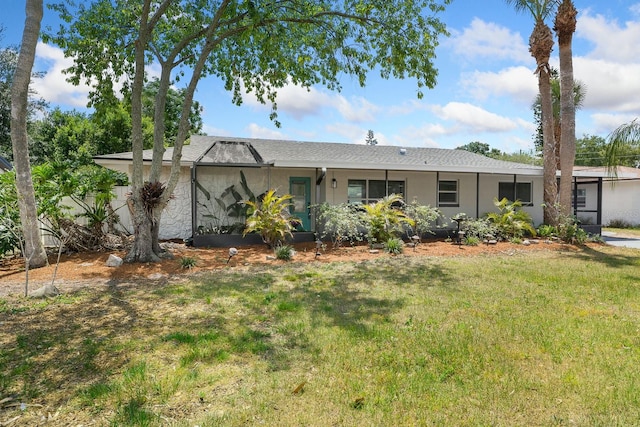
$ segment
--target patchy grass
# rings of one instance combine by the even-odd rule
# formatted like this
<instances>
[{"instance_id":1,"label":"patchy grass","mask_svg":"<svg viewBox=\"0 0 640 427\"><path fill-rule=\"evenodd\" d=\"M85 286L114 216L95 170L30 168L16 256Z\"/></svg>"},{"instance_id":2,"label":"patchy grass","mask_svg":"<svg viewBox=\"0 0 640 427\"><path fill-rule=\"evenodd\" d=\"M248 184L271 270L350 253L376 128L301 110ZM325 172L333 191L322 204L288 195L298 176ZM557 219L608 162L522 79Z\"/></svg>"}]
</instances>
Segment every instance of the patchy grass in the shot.
<instances>
[{"instance_id":1,"label":"patchy grass","mask_svg":"<svg viewBox=\"0 0 640 427\"><path fill-rule=\"evenodd\" d=\"M640 417L640 252L603 246L574 251L451 258L407 257L380 258L369 262L278 266L207 274L181 283L99 291L84 291L43 302L17 298L0 299L0 402L0 423L18 417L17 425L33 425L48 417L51 425L85 424L150 426L339 425L634 425Z\"/></svg>"},{"instance_id":2,"label":"patchy grass","mask_svg":"<svg viewBox=\"0 0 640 427\"><path fill-rule=\"evenodd\" d=\"M640 228L614 228L606 227L608 228L603 228L603 231L607 231L616 233L616 234L628 236L632 237L636 237L640 238Z\"/></svg>"}]
</instances>

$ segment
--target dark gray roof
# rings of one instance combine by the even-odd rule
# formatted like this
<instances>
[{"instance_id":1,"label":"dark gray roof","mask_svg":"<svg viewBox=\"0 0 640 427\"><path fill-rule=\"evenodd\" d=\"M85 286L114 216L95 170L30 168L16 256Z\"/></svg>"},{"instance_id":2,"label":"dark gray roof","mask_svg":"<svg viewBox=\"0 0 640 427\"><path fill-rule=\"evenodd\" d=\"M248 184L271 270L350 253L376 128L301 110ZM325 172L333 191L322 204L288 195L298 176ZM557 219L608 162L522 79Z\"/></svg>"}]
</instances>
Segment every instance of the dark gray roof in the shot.
<instances>
[{"instance_id":1,"label":"dark gray roof","mask_svg":"<svg viewBox=\"0 0 640 427\"><path fill-rule=\"evenodd\" d=\"M212 164L270 165L282 167L317 167L352 169L377 169L425 171L473 172L541 175L542 167L497 160L462 150L431 148L387 146L373 146L352 144L321 142L307 142L284 140L221 137L196 135L191 137L190 145L184 145L182 159L183 164ZM96 159L132 160L131 152L96 157ZM163 159L170 162L173 149L168 148ZM151 150L145 150L144 156L145 160L151 160Z\"/></svg>"}]
</instances>

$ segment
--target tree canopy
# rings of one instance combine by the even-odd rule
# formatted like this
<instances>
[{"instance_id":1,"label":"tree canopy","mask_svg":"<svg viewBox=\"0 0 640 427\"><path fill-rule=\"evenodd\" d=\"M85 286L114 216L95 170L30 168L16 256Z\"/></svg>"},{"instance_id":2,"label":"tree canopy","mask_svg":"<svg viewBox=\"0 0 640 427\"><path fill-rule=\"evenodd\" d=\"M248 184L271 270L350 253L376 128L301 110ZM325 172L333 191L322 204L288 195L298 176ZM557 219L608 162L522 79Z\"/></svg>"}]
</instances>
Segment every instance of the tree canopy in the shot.
<instances>
[{"instance_id":1,"label":"tree canopy","mask_svg":"<svg viewBox=\"0 0 640 427\"><path fill-rule=\"evenodd\" d=\"M277 124L277 91L286 85L293 84L308 88L314 85L322 85L332 90L341 90L340 79L345 75L352 75L364 86L368 74L375 70L384 78L412 78L416 80L418 98L436 83L437 71L432 61L439 36L447 34L445 25L436 17L451 0L375 0L364 2L321 0L238 1L228 0L96 0L87 5L68 1L53 6L68 24L46 39L56 41L75 62L69 70L72 82L85 81L93 87L91 101L95 105L115 99L114 87L123 82L123 92L131 97L133 165L131 205L136 239L126 260L147 262L158 259L157 229L160 217L178 181L182 146L189 134L188 116L193 104L193 97L200 78L212 75L222 80L234 103L240 104L247 93L272 106L271 117ZM170 178L166 186L160 182L164 145L166 95L172 76L186 81L185 96L174 146ZM143 90L146 66L152 62L159 64L161 70L155 103L153 161L146 181L142 164L143 135L142 130Z\"/></svg>"}]
</instances>

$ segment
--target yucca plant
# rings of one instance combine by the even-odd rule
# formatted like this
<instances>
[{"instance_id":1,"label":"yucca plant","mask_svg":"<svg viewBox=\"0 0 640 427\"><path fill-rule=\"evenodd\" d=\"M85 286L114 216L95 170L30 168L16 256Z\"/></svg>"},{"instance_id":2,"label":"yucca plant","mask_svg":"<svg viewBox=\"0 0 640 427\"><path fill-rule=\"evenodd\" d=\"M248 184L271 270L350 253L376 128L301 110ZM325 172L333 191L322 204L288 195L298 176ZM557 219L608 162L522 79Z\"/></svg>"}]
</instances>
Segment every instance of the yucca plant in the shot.
<instances>
[{"instance_id":1,"label":"yucca plant","mask_svg":"<svg viewBox=\"0 0 640 427\"><path fill-rule=\"evenodd\" d=\"M253 232L257 232L261 235L263 242L272 248L284 242L287 237L293 237L294 225L298 220L290 215L289 208L291 205L290 201L293 196L289 194L278 196L275 194L275 190L269 190L260 201L245 201L249 208L249 215L246 222L246 227L242 235Z\"/></svg>"}]
</instances>

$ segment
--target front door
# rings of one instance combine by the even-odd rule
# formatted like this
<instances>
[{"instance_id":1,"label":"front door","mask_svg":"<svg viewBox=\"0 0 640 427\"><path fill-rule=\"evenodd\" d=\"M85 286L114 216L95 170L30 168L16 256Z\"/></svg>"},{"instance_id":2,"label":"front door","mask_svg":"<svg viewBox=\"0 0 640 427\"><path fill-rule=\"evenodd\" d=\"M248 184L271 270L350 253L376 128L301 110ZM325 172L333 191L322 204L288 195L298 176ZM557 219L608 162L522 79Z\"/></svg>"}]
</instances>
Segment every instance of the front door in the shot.
<instances>
[{"instance_id":1,"label":"front door","mask_svg":"<svg viewBox=\"0 0 640 427\"><path fill-rule=\"evenodd\" d=\"M290 193L293 197L292 199L291 214L301 220L301 225L298 230L311 231L310 203L311 199L310 192L310 177L290 177Z\"/></svg>"}]
</instances>

